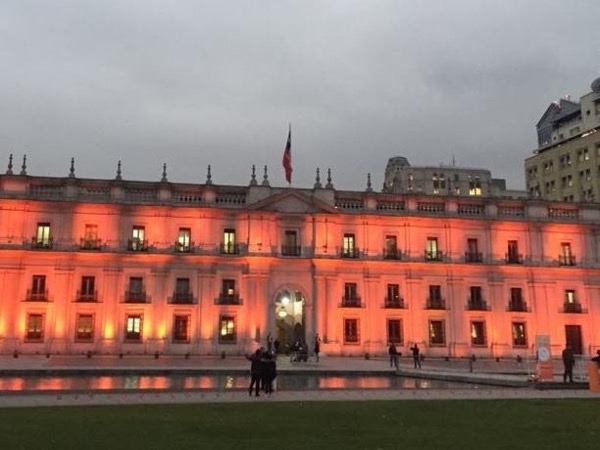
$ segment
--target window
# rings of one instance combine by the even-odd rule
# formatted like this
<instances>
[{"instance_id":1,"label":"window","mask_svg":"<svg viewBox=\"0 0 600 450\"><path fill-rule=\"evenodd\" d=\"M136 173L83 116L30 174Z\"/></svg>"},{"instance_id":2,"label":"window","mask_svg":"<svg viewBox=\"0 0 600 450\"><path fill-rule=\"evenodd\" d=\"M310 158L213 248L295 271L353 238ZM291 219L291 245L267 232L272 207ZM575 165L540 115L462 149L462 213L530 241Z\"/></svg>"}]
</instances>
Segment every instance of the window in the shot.
<instances>
[{"instance_id":1,"label":"window","mask_svg":"<svg viewBox=\"0 0 600 450\"><path fill-rule=\"evenodd\" d=\"M344 288L344 297L342 302L343 306L360 306L360 298L357 292L357 283L345 283Z\"/></svg>"},{"instance_id":2,"label":"window","mask_svg":"<svg viewBox=\"0 0 600 450\"><path fill-rule=\"evenodd\" d=\"M177 240L175 248L177 252L182 252L186 253L191 251L191 228L179 228Z\"/></svg>"},{"instance_id":3,"label":"window","mask_svg":"<svg viewBox=\"0 0 600 450\"><path fill-rule=\"evenodd\" d=\"M145 293L143 287L143 278L139 277L130 277L129 282L129 289L126 294L126 301L131 302L145 302L146 298Z\"/></svg>"},{"instance_id":4,"label":"window","mask_svg":"<svg viewBox=\"0 0 600 450\"><path fill-rule=\"evenodd\" d=\"M85 224L84 229L84 235L81 241L81 249L100 249L100 241L98 238L98 229L97 225L93 224Z\"/></svg>"},{"instance_id":5,"label":"window","mask_svg":"<svg viewBox=\"0 0 600 450\"><path fill-rule=\"evenodd\" d=\"M351 258L357 258L357 250L355 244L355 234L344 234L343 241L342 253L342 257Z\"/></svg>"},{"instance_id":6,"label":"window","mask_svg":"<svg viewBox=\"0 0 600 450\"><path fill-rule=\"evenodd\" d=\"M235 294L235 280L231 279L223 279L222 284L222 291L223 295L230 297L234 296Z\"/></svg>"},{"instance_id":7,"label":"window","mask_svg":"<svg viewBox=\"0 0 600 450\"><path fill-rule=\"evenodd\" d=\"M75 341L80 342L93 342L94 330L94 314L78 314L76 318L76 328Z\"/></svg>"},{"instance_id":8,"label":"window","mask_svg":"<svg viewBox=\"0 0 600 450\"><path fill-rule=\"evenodd\" d=\"M286 230L284 236L284 243L282 247L282 255L287 256L300 256L300 248L297 244L297 232L294 230Z\"/></svg>"},{"instance_id":9,"label":"window","mask_svg":"<svg viewBox=\"0 0 600 450\"><path fill-rule=\"evenodd\" d=\"M359 328L359 319L344 319L344 344L356 344L360 343Z\"/></svg>"},{"instance_id":10,"label":"window","mask_svg":"<svg viewBox=\"0 0 600 450\"><path fill-rule=\"evenodd\" d=\"M46 283L46 275L33 275L32 278L31 296L30 300L44 300L47 298Z\"/></svg>"},{"instance_id":11,"label":"window","mask_svg":"<svg viewBox=\"0 0 600 450\"><path fill-rule=\"evenodd\" d=\"M142 338L143 315L139 314L129 315L126 318L126 330L125 339L128 341L141 342Z\"/></svg>"},{"instance_id":12,"label":"window","mask_svg":"<svg viewBox=\"0 0 600 450\"><path fill-rule=\"evenodd\" d=\"M565 266L570 266L575 264L575 260L572 254L571 249L571 244L569 243L561 242L560 247L559 264Z\"/></svg>"},{"instance_id":13,"label":"window","mask_svg":"<svg viewBox=\"0 0 600 450\"><path fill-rule=\"evenodd\" d=\"M482 262L482 255L479 251L478 246L478 239L474 238L468 238L467 241L467 251L465 257L465 261L470 263L477 262Z\"/></svg>"},{"instance_id":14,"label":"window","mask_svg":"<svg viewBox=\"0 0 600 450\"><path fill-rule=\"evenodd\" d=\"M37 228L36 235L34 239L34 243L35 247L40 248L52 248L52 240L50 232L51 230L50 223L38 223Z\"/></svg>"},{"instance_id":15,"label":"window","mask_svg":"<svg viewBox=\"0 0 600 450\"><path fill-rule=\"evenodd\" d=\"M482 190L480 178L478 176L474 176L474 177L469 176L469 195L474 196L481 196L482 194Z\"/></svg>"},{"instance_id":16,"label":"window","mask_svg":"<svg viewBox=\"0 0 600 450\"><path fill-rule=\"evenodd\" d=\"M77 295L79 301L96 301L97 297L95 289L95 276L81 276L81 287L78 297Z\"/></svg>"},{"instance_id":17,"label":"window","mask_svg":"<svg viewBox=\"0 0 600 450\"><path fill-rule=\"evenodd\" d=\"M387 284L387 295L385 301L386 307L401 307L402 303L401 299L400 294L399 284Z\"/></svg>"},{"instance_id":18,"label":"window","mask_svg":"<svg viewBox=\"0 0 600 450\"><path fill-rule=\"evenodd\" d=\"M513 347L527 347L528 345L526 327L526 322L512 322L512 335Z\"/></svg>"},{"instance_id":19,"label":"window","mask_svg":"<svg viewBox=\"0 0 600 450\"><path fill-rule=\"evenodd\" d=\"M522 312L527 310L525 302L522 293L522 289L518 287L510 288L509 311L520 311Z\"/></svg>"},{"instance_id":20,"label":"window","mask_svg":"<svg viewBox=\"0 0 600 450\"><path fill-rule=\"evenodd\" d=\"M399 255L398 256L397 241L397 237L394 235L388 235L385 237L384 258L387 259L397 259Z\"/></svg>"},{"instance_id":21,"label":"window","mask_svg":"<svg viewBox=\"0 0 600 450\"><path fill-rule=\"evenodd\" d=\"M219 299L219 304L238 304L239 300L239 296L236 290L236 281L233 279L222 279L222 288Z\"/></svg>"},{"instance_id":22,"label":"window","mask_svg":"<svg viewBox=\"0 0 600 450\"><path fill-rule=\"evenodd\" d=\"M221 315L219 321L220 319L219 334L219 343L228 344L232 344L236 342L236 322L234 316L226 315Z\"/></svg>"},{"instance_id":23,"label":"window","mask_svg":"<svg viewBox=\"0 0 600 450\"><path fill-rule=\"evenodd\" d=\"M223 237L223 242L222 253L229 254L238 254L238 247L236 243L236 234L235 229L228 228L224 230Z\"/></svg>"},{"instance_id":24,"label":"window","mask_svg":"<svg viewBox=\"0 0 600 450\"><path fill-rule=\"evenodd\" d=\"M147 244L145 238L145 227L141 226L133 226L132 231L132 236L129 242L129 250L134 251L143 251L147 250Z\"/></svg>"},{"instance_id":25,"label":"window","mask_svg":"<svg viewBox=\"0 0 600 450\"><path fill-rule=\"evenodd\" d=\"M479 286L470 286L470 296L468 305L470 310L485 310L486 306L482 294L482 288Z\"/></svg>"},{"instance_id":26,"label":"window","mask_svg":"<svg viewBox=\"0 0 600 450\"><path fill-rule=\"evenodd\" d=\"M190 303L192 300L192 295L190 287L190 282L189 278L177 278L176 281L174 297L174 301L178 303Z\"/></svg>"},{"instance_id":27,"label":"window","mask_svg":"<svg viewBox=\"0 0 600 450\"><path fill-rule=\"evenodd\" d=\"M515 240L509 240L507 244L507 254L506 259L507 263L518 264L522 262L522 258L520 254L519 255L518 242Z\"/></svg>"},{"instance_id":28,"label":"window","mask_svg":"<svg viewBox=\"0 0 600 450\"><path fill-rule=\"evenodd\" d=\"M172 337L173 341L179 343L184 343L190 341L190 323L191 323L189 315L175 315L174 317Z\"/></svg>"},{"instance_id":29,"label":"window","mask_svg":"<svg viewBox=\"0 0 600 450\"><path fill-rule=\"evenodd\" d=\"M426 260L441 260L441 253L438 247L438 241L436 237L428 237L427 239L425 255Z\"/></svg>"},{"instance_id":30,"label":"window","mask_svg":"<svg viewBox=\"0 0 600 450\"><path fill-rule=\"evenodd\" d=\"M402 319L387 319L387 341L394 344L403 345L403 328Z\"/></svg>"},{"instance_id":31,"label":"window","mask_svg":"<svg viewBox=\"0 0 600 450\"><path fill-rule=\"evenodd\" d=\"M428 300L427 309L444 309L444 303L441 294L441 285L429 285L429 296Z\"/></svg>"},{"instance_id":32,"label":"window","mask_svg":"<svg viewBox=\"0 0 600 450\"><path fill-rule=\"evenodd\" d=\"M26 341L43 341L44 335L43 327L44 327L44 314L32 314L27 315L26 334Z\"/></svg>"},{"instance_id":33,"label":"window","mask_svg":"<svg viewBox=\"0 0 600 450\"><path fill-rule=\"evenodd\" d=\"M573 304L577 303L576 298L575 291L573 290L565 290L565 303L569 304Z\"/></svg>"},{"instance_id":34,"label":"window","mask_svg":"<svg viewBox=\"0 0 600 450\"><path fill-rule=\"evenodd\" d=\"M440 192L440 182L437 173L433 173L432 179L433 189L433 194L439 194Z\"/></svg>"},{"instance_id":35,"label":"window","mask_svg":"<svg viewBox=\"0 0 600 450\"><path fill-rule=\"evenodd\" d=\"M486 344L485 322L481 321L471 321L470 327L470 331L471 345L474 346L485 346Z\"/></svg>"},{"instance_id":36,"label":"window","mask_svg":"<svg viewBox=\"0 0 600 450\"><path fill-rule=\"evenodd\" d=\"M429 320L429 346L445 346L445 324L444 320Z\"/></svg>"},{"instance_id":37,"label":"window","mask_svg":"<svg viewBox=\"0 0 600 450\"><path fill-rule=\"evenodd\" d=\"M575 290L567 289L565 291L564 312L571 313L581 313L582 309L581 305L577 299Z\"/></svg>"}]
</instances>

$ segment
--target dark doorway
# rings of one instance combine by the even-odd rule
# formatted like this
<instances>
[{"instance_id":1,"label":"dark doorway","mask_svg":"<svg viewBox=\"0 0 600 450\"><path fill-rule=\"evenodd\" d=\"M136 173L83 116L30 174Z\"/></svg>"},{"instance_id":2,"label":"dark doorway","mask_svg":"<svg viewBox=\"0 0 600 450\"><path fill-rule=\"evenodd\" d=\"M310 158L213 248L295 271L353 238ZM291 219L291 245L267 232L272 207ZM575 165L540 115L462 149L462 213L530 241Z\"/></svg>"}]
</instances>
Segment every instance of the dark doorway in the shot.
<instances>
[{"instance_id":1,"label":"dark doorway","mask_svg":"<svg viewBox=\"0 0 600 450\"><path fill-rule=\"evenodd\" d=\"M570 346L574 354L583 354L583 348L581 330L581 326L577 325L565 325L566 346Z\"/></svg>"}]
</instances>

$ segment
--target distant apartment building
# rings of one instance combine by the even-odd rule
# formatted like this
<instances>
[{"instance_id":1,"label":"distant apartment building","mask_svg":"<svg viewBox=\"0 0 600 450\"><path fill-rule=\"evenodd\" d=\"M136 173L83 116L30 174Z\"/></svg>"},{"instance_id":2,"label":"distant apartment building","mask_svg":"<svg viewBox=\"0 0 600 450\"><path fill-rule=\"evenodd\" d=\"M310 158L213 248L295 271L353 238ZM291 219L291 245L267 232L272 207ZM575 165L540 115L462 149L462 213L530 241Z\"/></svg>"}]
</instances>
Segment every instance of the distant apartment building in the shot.
<instances>
[{"instance_id":1,"label":"distant apartment building","mask_svg":"<svg viewBox=\"0 0 600 450\"><path fill-rule=\"evenodd\" d=\"M600 128L600 77L592 83L590 92L581 97L579 102L564 99L551 103L537 124L538 146L533 155L525 160L526 187L531 197L570 202L598 202L600 197Z\"/></svg>"}]
</instances>

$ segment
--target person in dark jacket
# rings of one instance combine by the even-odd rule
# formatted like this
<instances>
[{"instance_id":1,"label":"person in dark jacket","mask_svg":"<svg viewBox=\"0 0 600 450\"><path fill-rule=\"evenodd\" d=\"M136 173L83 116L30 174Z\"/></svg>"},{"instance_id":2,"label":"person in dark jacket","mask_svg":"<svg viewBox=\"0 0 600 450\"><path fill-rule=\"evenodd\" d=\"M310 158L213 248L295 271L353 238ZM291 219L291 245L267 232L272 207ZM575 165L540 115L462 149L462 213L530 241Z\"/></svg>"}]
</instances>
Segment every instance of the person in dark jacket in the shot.
<instances>
[{"instance_id":1,"label":"person in dark jacket","mask_svg":"<svg viewBox=\"0 0 600 450\"><path fill-rule=\"evenodd\" d=\"M390 360L390 367L394 367L394 368L398 369L398 358L399 356L398 351L394 343L393 342L389 344L388 352Z\"/></svg>"},{"instance_id":2,"label":"person in dark jacket","mask_svg":"<svg viewBox=\"0 0 600 450\"><path fill-rule=\"evenodd\" d=\"M412 352L414 368L421 368L420 354L420 350L418 347L417 343L414 343L414 346L410 348Z\"/></svg>"},{"instance_id":3,"label":"person in dark jacket","mask_svg":"<svg viewBox=\"0 0 600 450\"><path fill-rule=\"evenodd\" d=\"M562 353L562 358L564 367L563 378L563 382L566 383L568 378L570 383L573 383L573 368L575 364L575 359L574 354L570 346L567 346Z\"/></svg>"},{"instance_id":4,"label":"person in dark jacket","mask_svg":"<svg viewBox=\"0 0 600 450\"><path fill-rule=\"evenodd\" d=\"M262 377L264 388L265 393L269 395L273 393L273 383L277 375L276 370L276 361L272 354L267 352L263 357L262 366Z\"/></svg>"},{"instance_id":5,"label":"person in dark jacket","mask_svg":"<svg viewBox=\"0 0 600 450\"><path fill-rule=\"evenodd\" d=\"M262 353L260 349L257 349L254 354L250 355L246 355L247 359L251 362L250 375L249 395L251 396L254 388L255 392L255 396L258 397L259 393L262 375Z\"/></svg>"}]
</instances>

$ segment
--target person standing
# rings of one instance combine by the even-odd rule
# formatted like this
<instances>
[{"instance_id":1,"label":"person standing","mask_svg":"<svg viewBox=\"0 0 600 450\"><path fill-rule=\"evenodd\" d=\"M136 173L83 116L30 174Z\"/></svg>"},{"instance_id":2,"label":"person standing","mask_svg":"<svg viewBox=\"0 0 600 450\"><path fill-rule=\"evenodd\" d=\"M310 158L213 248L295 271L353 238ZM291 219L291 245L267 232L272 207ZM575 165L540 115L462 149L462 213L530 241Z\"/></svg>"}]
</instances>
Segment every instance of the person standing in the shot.
<instances>
[{"instance_id":1,"label":"person standing","mask_svg":"<svg viewBox=\"0 0 600 450\"><path fill-rule=\"evenodd\" d=\"M420 353L417 343L414 343L413 347L409 348L412 352L414 368L421 368Z\"/></svg>"},{"instance_id":2,"label":"person standing","mask_svg":"<svg viewBox=\"0 0 600 450\"><path fill-rule=\"evenodd\" d=\"M568 378L570 383L573 383L573 368L575 364L575 359L574 354L570 346L568 344L562 353L562 358L564 367L563 378L563 382L566 383Z\"/></svg>"},{"instance_id":3,"label":"person standing","mask_svg":"<svg viewBox=\"0 0 600 450\"><path fill-rule=\"evenodd\" d=\"M319 358L320 348L321 338L320 338L318 333L316 333L315 338L314 347L315 361L318 362L319 362Z\"/></svg>"},{"instance_id":4,"label":"person standing","mask_svg":"<svg viewBox=\"0 0 600 450\"><path fill-rule=\"evenodd\" d=\"M264 389L265 393L269 395L273 393L273 383L277 375L276 368L276 363L275 358L272 354L267 352L264 356L263 365L263 369L262 374L264 385Z\"/></svg>"},{"instance_id":5,"label":"person standing","mask_svg":"<svg viewBox=\"0 0 600 450\"><path fill-rule=\"evenodd\" d=\"M398 370L398 351L394 343L392 341L389 346L388 352L390 359L390 367L394 367Z\"/></svg>"},{"instance_id":6,"label":"person standing","mask_svg":"<svg viewBox=\"0 0 600 450\"><path fill-rule=\"evenodd\" d=\"M257 349L254 354L250 355L246 355L247 359L251 362L250 374L249 395L251 396L254 388L255 392L255 396L258 397L261 383L262 379L262 353L260 349Z\"/></svg>"}]
</instances>

